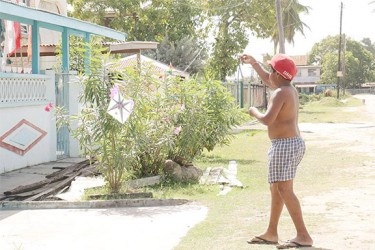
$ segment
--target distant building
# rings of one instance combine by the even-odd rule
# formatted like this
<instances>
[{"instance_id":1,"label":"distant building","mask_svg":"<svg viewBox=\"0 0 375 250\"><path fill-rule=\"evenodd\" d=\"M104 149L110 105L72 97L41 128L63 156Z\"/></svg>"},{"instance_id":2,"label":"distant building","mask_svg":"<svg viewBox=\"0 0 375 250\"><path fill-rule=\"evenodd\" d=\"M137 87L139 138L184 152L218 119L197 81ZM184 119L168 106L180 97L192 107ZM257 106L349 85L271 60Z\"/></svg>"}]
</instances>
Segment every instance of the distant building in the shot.
<instances>
[{"instance_id":1,"label":"distant building","mask_svg":"<svg viewBox=\"0 0 375 250\"><path fill-rule=\"evenodd\" d=\"M172 65L168 65L156 60L150 58L146 56L134 54L135 55L128 56L121 59L117 63L111 62L109 67L113 69L118 70L129 67L136 67L136 66L140 67L144 70L153 75L161 79L163 79L169 76L178 76L184 79L189 78L189 73L183 71L173 67Z\"/></svg>"},{"instance_id":2,"label":"distant building","mask_svg":"<svg viewBox=\"0 0 375 250\"><path fill-rule=\"evenodd\" d=\"M321 71L321 66L319 65L309 65L307 64L308 60L308 55L302 55L298 56L291 56L294 61L295 61L298 71L296 76L293 81L294 84L299 93L303 93L308 94L317 93L319 84L317 83L320 79Z\"/></svg>"}]
</instances>

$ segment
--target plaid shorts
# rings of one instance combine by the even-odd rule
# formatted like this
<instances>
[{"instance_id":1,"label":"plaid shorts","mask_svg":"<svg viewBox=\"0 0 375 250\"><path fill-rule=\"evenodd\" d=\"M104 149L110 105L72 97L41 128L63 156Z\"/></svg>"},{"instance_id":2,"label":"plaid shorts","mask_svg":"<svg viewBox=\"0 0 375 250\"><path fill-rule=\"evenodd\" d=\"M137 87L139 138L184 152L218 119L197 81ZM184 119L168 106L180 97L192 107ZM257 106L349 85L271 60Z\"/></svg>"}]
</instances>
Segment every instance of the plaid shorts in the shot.
<instances>
[{"instance_id":1,"label":"plaid shorts","mask_svg":"<svg viewBox=\"0 0 375 250\"><path fill-rule=\"evenodd\" d=\"M297 167L304 155L305 151L305 143L301 137L294 137L290 138L271 139L272 144L269 150L268 155L268 163L269 169L268 178L268 182L271 183L290 180L295 178Z\"/></svg>"}]
</instances>

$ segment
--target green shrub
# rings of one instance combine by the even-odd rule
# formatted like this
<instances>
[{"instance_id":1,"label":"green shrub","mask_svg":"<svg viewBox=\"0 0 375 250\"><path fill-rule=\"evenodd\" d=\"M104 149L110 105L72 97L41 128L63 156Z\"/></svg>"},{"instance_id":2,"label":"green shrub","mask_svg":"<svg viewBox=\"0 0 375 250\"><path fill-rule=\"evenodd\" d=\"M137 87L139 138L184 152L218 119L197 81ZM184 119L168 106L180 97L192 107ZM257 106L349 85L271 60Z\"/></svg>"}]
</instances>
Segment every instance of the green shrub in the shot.
<instances>
[{"instance_id":1,"label":"green shrub","mask_svg":"<svg viewBox=\"0 0 375 250\"><path fill-rule=\"evenodd\" d=\"M78 127L72 131L72 135L78 139L84 154L96 159L108 185L108 189L113 193L119 192L125 178L150 176L162 173L166 159L172 159L180 163L192 162L204 149L213 150L216 145L228 144L231 138L230 130L232 126L240 124L245 116L234 104L234 100L220 82L208 79L203 80L193 79L183 80L172 76L161 79L150 74L148 67L142 67L142 72L130 68L118 70L111 70L117 67L106 68L102 65L103 60L101 53L94 53L90 66L89 74L80 74L79 81L84 89L79 98L83 106L79 115L73 118L78 120ZM132 113L124 124L120 123L107 113L110 100L110 94L115 85L124 98L134 102L134 108ZM65 124L66 118L61 118Z\"/></svg>"},{"instance_id":2,"label":"green shrub","mask_svg":"<svg viewBox=\"0 0 375 250\"><path fill-rule=\"evenodd\" d=\"M325 106L330 106L334 107L339 106L345 106L343 102L334 97L326 97L322 99L319 102L319 103L324 105Z\"/></svg>"},{"instance_id":3,"label":"green shrub","mask_svg":"<svg viewBox=\"0 0 375 250\"><path fill-rule=\"evenodd\" d=\"M309 96L307 94L301 93L299 95L299 101L301 105L303 105L309 102Z\"/></svg>"}]
</instances>

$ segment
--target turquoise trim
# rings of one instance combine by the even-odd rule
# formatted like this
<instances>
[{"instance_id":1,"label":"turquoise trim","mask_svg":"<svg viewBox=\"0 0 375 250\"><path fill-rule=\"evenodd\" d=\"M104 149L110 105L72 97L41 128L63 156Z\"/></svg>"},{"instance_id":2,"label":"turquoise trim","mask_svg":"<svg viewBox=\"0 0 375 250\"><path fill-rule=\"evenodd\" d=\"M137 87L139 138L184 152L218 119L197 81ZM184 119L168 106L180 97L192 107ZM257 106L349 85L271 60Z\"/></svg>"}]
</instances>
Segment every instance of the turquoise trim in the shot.
<instances>
[{"instance_id":1,"label":"turquoise trim","mask_svg":"<svg viewBox=\"0 0 375 250\"><path fill-rule=\"evenodd\" d=\"M39 23L36 21L35 20L32 26L32 52L33 50L32 57L32 73L35 74L39 74L40 66L40 50L39 31Z\"/></svg>"},{"instance_id":2,"label":"turquoise trim","mask_svg":"<svg viewBox=\"0 0 375 250\"><path fill-rule=\"evenodd\" d=\"M65 28L62 34L62 72L64 73L69 72L69 35L67 29Z\"/></svg>"},{"instance_id":3,"label":"turquoise trim","mask_svg":"<svg viewBox=\"0 0 375 250\"><path fill-rule=\"evenodd\" d=\"M0 19L3 19L10 20L18 22L25 24L32 25L34 20L26 18L21 16L17 17L16 17L12 14L3 13L2 11L2 7L1 6L0 9ZM2 3L0 0L0 7L2 4Z\"/></svg>"},{"instance_id":4,"label":"turquoise trim","mask_svg":"<svg viewBox=\"0 0 375 250\"><path fill-rule=\"evenodd\" d=\"M40 79L41 78L49 79L51 77L46 75L40 74L25 74L9 73L0 73L0 78L34 78L32 79L36 78Z\"/></svg>"},{"instance_id":5,"label":"turquoise trim","mask_svg":"<svg viewBox=\"0 0 375 250\"><path fill-rule=\"evenodd\" d=\"M60 15L40 10L18 5L10 2L5 2L0 0L0 19L4 19L32 25L32 74L39 74L40 66L40 56L39 28L44 28L61 32L62 34L62 68L63 72L69 72L69 35L75 35L84 37L86 42L90 40L90 35L94 34L115 39L118 40L125 41L127 34L105 27ZM88 68L89 62L89 57L86 58L85 63L86 70ZM90 56L90 51L86 52L86 56Z\"/></svg>"},{"instance_id":6,"label":"turquoise trim","mask_svg":"<svg viewBox=\"0 0 375 250\"><path fill-rule=\"evenodd\" d=\"M111 38L118 40L125 41L127 35L126 34L109 28L86 22L76 19L59 15L45 11L30 8L23 6L18 5L13 3L0 1L0 18L19 22L27 24L31 24L35 21L40 22L40 26L49 29L61 29L61 27L67 28L77 32L85 32Z\"/></svg>"},{"instance_id":7,"label":"turquoise trim","mask_svg":"<svg viewBox=\"0 0 375 250\"><path fill-rule=\"evenodd\" d=\"M88 74L90 73L90 69L89 65L90 65L91 52L91 48L88 46L86 46L84 61L85 69L85 73ZM90 35L91 34L87 33L85 35L84 41L86 44L90 44Z\"/></svg>"}]
</instances>

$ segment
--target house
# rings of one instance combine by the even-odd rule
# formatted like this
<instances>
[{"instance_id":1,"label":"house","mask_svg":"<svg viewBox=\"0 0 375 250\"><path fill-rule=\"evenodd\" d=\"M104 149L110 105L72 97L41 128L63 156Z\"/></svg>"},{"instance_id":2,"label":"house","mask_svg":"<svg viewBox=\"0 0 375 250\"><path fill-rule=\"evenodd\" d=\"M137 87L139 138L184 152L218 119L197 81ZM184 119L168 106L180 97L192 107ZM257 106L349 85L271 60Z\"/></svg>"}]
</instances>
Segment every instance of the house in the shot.
<instances>
[{"instance_id":1,"label":"house","mask_svg":"<svg viewBox=\"0 0 375 250\"><path fill-rule=\"evenodd\" d=\"M57 100L61 100L64 107L72 114L78 111L77 95L78 87L74 87L74 84L67 79L69 70L69 36L82 36L86 42L90 42L91 35L97 35L114 39L123 42L127 36L123 33L108 28L67 17L51 11L47 11L16 4L15 1L0 1L0 19L9 22L17 22L31 30L30 35L31 39L22 36L30 45L25 48L32 53L27 53L25 58L18 56L25 53L20 46L11 58L5 57L6 62L10 61L13 63L5 65L5 70L0 73L0 116L2 120L0 124L0 173L22 168L28 166L56 160L60 151L58 146L60 142L64 147L64 153L73 156L80 154L78 144L70 140L70 135L67 130L56 130L56 124L54 116L51 112L47 112L50 106L56 105ZM50 45L41 46L43 30L47 30L46 35L50 38L55 36L51 34L58 34L62 49L62 74L57 79L55 72L46 68L51 67L44 63L41 57L43 49L50 50ZM55 6L60 11L65 1L52 0L38 1L33 2L38 6L42 3L48 6ZM29 74L21 73L19 67L30 68ZM61 86L61 91L57 91L56 85ZM15 58L22 58L18 62ZM28 56L31 61L26 61ZM27 1L19 1L22 3ZM91 54L87 51L87 55Z\"/></svg>"},{"instance_id":2,"label":"house","mask_svg":"<svg viewBox=\"0 0 375 250\"><path fill-rule=\"evenodd\" d=\"M31 73L31 59L30 55L31 49L31 25L20 23L21 33L21 47L8 61L12 63L3 66L2 72L23 73ZM39 30L39 39L41 48L40 67L42 70L53 67L56 62L55 53L51 53L55 48L54 44L59 44L61 40L61 33L57 31L52 30L40 27ZM67 16L67 4L66 0L17 0L19 1L10 0L7 2L16 3L19 5L32 8L50 12L63 16Z\"/></svg>"},{"instance_id":3,"label":"house","mask_svg":"<svg viewBox=\"0 0 375 250\"><path fill-rule=\"evenodd\" d=\"M140 67L146 70L153 75L163 79L170 75L174 76L178 76L182 78L189 78L189 74L181 70L175 68L171 65L167 65L163 63L143 55L134 54L121 59L116 63L112 63L112 68L116 70L128 67Z\"/></svg>"},{"instance_id":4,"label":"house","mask_svg":"<svg viewBox=\"0 0 375 250\"><path fill-rule=\"evenodd\" d=\"M295 86L299 93L303 93L308 94L316 93L318 89L318 82L320 79L321 70L321 66L319 65L309 65L307 64L308 60L308 56L306 55L302 55L298 56L292 56L290 57L294 60L298 70L297 74L294 79L293 82Z\"/></svg>"}]
</instances>

